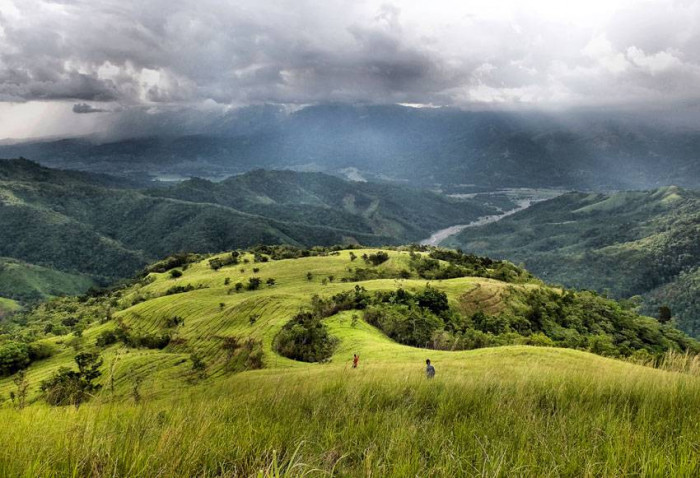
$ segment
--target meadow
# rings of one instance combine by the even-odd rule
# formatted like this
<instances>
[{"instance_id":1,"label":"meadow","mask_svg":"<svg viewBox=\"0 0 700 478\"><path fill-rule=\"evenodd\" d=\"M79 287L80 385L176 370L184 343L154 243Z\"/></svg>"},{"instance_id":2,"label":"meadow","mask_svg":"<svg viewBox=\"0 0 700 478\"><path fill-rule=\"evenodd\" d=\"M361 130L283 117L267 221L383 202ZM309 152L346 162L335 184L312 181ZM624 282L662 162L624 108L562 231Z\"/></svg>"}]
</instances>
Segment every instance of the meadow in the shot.
<instances>
[{"instance_id":1,"label":"meadow","mask_svg":"<svg viewBox=\"0 0 700 478\"><path fill-rule=\"evenodd\" d=\"M552 347L509 346L463 351L431 350L400 345L348 310L323 320L331 335L338 338L338 346L328 363L299 363L276 354L271 345L282 325L316 293L326 296L354 286L337 280L347 271L349 251L341 251L340 255L234 265L213 271L205 260L192 264L175 280L167 272L150 274L154 278L124 290L119 299L124 305L109 322L95 321L81 333L82 346L89 350L99 334L120 319L136 330L157 332L174 313L185 320L176 333L181 340L161 350L135 349L117 343L100 350L104 360L101 392L79 407L51 407L43 402L37 385L61 366L70 365L75 351L67 336L46 338L59 352L27 369L31 404L20 411L6 399L0 405L0 477L315 476L698 476L700 472L700 378L696 374L662 370L577 350ZM536 283L514 285L477 277L465 277L431 283L447 293L453 305L495 311L501 307L501 296L509 287L536 288ZM250 337L262 342L264 369L231 372L219 347L222 336ZM414 278L363 281L367 290L421 289L427 281ZM229 287L249 276L252 266L260 278L275 277L276 285L242 293L228 293ZM407 261L407 253L391 251L383 270L401 269ZM162 295L176 283L204 286L185 293ZM206 363L205 371L193 371L190 355L194 349ZM434 380L424 378L425 358L430 358L438 371ZM5 398L14 386L10 378L0 379L0 396ZM351 368L352 353L360 354L359 369Z\"/></svg>"}]
</instances>

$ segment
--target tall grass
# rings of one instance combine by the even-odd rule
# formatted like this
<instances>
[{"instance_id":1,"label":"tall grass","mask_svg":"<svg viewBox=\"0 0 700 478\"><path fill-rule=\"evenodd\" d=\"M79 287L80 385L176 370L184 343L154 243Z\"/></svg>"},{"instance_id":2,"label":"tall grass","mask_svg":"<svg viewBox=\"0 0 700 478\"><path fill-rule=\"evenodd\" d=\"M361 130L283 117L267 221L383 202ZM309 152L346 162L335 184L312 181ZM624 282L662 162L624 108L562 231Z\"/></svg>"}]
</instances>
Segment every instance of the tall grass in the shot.
<instances>
[{"instance_id":1,"label":"tall grass","mask_svg":"<svg viewBox=\"0 0 700 478\"><path fill-rule=\"evenodd\" d=\"M647 356L640 358L631 357L629 361L636 364L668 371L683 373L696 376L700 376L700 355L677 351L670 349L660 357Z\"/></svg>"},{"instance_id":2,"label":"tall grass","mask_svg":"<svg viewBox=\"0 0 700 478\"><path fill-rule=\"evenodd\" d=\"M428 382L419 370L403 365L385 365L356 370L324 365L300 371L246 373L203 389L137 405L129 403L93 403L77 409L36 406L20 411L0 409L0 476L131 476L138 477L173 476L621 476L699 476L700 381L696 378L601 359L592 367L552 368L553 357L538 351L517 361L476 365L471 372L455 374L451 365L441 367L437 378Z\"/></svg>"}]
</instances>

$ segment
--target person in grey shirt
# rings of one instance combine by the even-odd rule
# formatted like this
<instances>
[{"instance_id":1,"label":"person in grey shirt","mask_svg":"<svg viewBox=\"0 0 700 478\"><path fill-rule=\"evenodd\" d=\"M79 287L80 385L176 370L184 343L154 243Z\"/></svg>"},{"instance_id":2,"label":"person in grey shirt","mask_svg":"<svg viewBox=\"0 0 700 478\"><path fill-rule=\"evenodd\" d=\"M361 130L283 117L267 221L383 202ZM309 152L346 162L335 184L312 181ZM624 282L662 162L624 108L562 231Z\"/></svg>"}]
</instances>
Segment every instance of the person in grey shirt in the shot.
<instances>
[{"instance_id":1,"label":"person in grey shirt","mask_svg":"<svg viewBox=\"0 0 700 478\"><path fill-rule=\"evenodd\" d=\"M434 378L435 374L435 369L431 364L431 363L430 359L426 359L426 376L429 380L430 379Z\"/></svg>"}]
</instances>

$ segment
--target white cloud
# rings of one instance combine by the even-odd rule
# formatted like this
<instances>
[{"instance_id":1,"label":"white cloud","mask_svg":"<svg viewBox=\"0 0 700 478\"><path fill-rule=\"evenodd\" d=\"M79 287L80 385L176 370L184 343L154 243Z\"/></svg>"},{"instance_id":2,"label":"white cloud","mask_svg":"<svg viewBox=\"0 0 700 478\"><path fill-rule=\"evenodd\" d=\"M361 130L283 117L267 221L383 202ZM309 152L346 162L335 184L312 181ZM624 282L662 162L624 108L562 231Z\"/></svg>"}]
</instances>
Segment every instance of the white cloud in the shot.
<instances>
[{"instance_id":1,"label":"white cloud","mask_svg":"<svg viewBox=\"0 0 700 478\"><path fill-rule=\"evenodd\" d=\"M627 48L627 57L637 66L647 71L653 75L675 69L682 69L684 65L680 59L671 52L667 51L661 51L651 55L647 55L640 49L634 46Z\"/></svg>"}]
</instances>

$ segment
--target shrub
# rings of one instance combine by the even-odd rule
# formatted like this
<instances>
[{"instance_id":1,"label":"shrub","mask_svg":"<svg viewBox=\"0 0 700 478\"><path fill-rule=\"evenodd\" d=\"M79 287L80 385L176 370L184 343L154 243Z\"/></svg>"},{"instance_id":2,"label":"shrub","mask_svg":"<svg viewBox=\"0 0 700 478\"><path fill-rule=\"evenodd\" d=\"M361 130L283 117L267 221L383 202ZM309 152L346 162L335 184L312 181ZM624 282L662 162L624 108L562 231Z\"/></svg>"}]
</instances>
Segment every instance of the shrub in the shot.
<instances>
[{"instance_id":1,"label":"shrub","mask_svg":"<svg viewBox=\"0 0 700 478\"><path fill-rule=\"evenodd\" d=\"M203 374L206 369L206 363L204 360L202 355L198 352L192 352L190 355L190 360L192 364L192 370Z\"/></svg>"},{"instance_id":2,"label":"shrub","mask_svg":"<svg viewBox=\"0 0 700 478\"><path fill-rule=\"evenodd\" d=\"M309 312L300 312L285 324L274 340L273 347L277 352L286 357L305 362L320 362L329 359L338 343L338 339L332 337L320 319Z\"/></svg>"},{"instance_id":3,"label":"shrub","mask_svg":"<svg viewBox=\"0 0 700 478\"><path fill-rule=\"evenodd\" d=\"M222 344L222 348L227 352L226 363L225 367L227 371L234 372L263 368L263 357L262 342L252 339L241 342L238 338L232 337L224 337Z\"/></svg>"},{"instance_id":4,"label":"shrub","mask_svg":"<svg viewBox=\"0 0 700 478\"><path fill-rule=\"evenodd\" d=\"M449 309L448 299L445 293L427 285L424 290L415 295L418 305L421 307L429 310L435 314L441 314Z\"/></svg>"},{"instance_id":5,"label":"shrub","mask_svg":"<svg viewBox=\"0 0 700 478\"><path fill-rule=\"evenodd\" d=\"M31 362L28 345L24 343L12 341L10 341L0 345L0 376L4 376L11 375L18 371L27 367Z\"/></svg>"},{"instance_id":6,"label":"shrub","mask_svg":"<svg viewBox=\"0 0 700 478\"><path fill-rule=\"evenodd\" d=\"M440 318L427 311L419 311L404 305L380 305L368 308L364 314L365 321L379 328L392 339L402 344L421 347L425 347L429 345L434 333L445 325Z\"/></svg>"},{"instance_id":7,"label":"shrub","mask_svg":"<svg viewBox=\"0 0 700 478\"><path fill-rule=\"evenodd\" d=\"M93 382L102 375L98 368L102 365L102 360L98 354L94 353L83 352L75 356L75 360L78 366L78 371L72 370L65 367L60 368L51 378L46 380L41 383L41 390L44 392L46 401L51 405L57 406L68 405L74 405L78 406L85 401L89 399L92 394L100 389L102 386Z\"/></svg>"},{"instance_id":8,"label":"shrub","mask_svg":"<svg viewBox=\"0 0 700 478\"><path fill-rule=\"evenodd\" d=\"M377 266L385 262L389 259L389 254L383 251L379 251L379 252L371 254L367 257L366 261L370 263L374 266Z\"/></svg>"},{"instance_id":9,"label":"shrub","mask_svg":"<svg viewBox=\"0 0 700 478\"><path fill-rule=\"evenodd\" d=\"M96 340L96 346L101 347L105 347L115 343L118 341L118 337L114 330L103 330L98 336Z\"/></svg>"},{"instance_id":10,"label":"shrub","mask_svg":"<svg viewBox=\"0 0 700 478\"><path fill-rule=\"evenodd\" d=\"M185 285L187 286L178 285L170 287L165 293L164 295L170 295L188 292L194 290L195 288L193 285L189 284Z\"/></svg>"},{"instance_id":11,"label":"shrub","mask_svg":"<svg viewBox=\"0 0 700 478\"><path fill-rule=\"evenodd\" d=\"M174 279L177 278L181 277L183 274L179 269L174 269L170 270L170 277Z\"/></svg>"},{"instance_id":12,"label":"shrub","mask_svg":"<svg viewBox=\"0 0 700 478\"><path fill-rule=\"evenodd\" d=\"M169 345L172 336L164 332L164 334L152 334L138 335L130 334L128 337L127 345L136 348L163 349Z\"/></svg>"},{"instance_id":13,"label":"shrub","mask_svg":"<svg viewBox=\"0 0 700 478\"><path fill-rule=\"evenodd\" d=\"M165 322L165 326L169 328L173 328L184 324L184 320L182 317L175 315L177 316L168 317Z\"/></svg>"},{"instance_id":14,"label":"shrub","mask_svg":"<svg viewBox=\"0 0 700 478\"><path fill-rule=\"evenodd\" d=\"M186 267L190 263L199 259L199 255L194 254L181 253L172 255L154 264L146 269L146 273L155 272L162 273L177 267Z\"/></svg>"},{"instance_id":15,"label":"shrub","mask_svg":"<svg viewBox=\"0 0 700 478\"><path fill-rule=\"evenodd\" d=\"M233 251L228 255L211 259L209 261L209 265L213 270L217 271L221 268L226 266L235 265L239 263L239 252Z\"/></svg>"},{"instance_id":16,"label":"shrub","mask_svg":"<svg viewBox=\"0 0 700 478\"><path fill-rule=\"evenodd\" d=\"M246 285L247 290L251 290L250 291L259 289L261 285L262 282L260 278L254 277L250 277L252 278L249 278L247 286Z\"/></svg>"}]
</instances>

